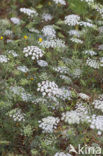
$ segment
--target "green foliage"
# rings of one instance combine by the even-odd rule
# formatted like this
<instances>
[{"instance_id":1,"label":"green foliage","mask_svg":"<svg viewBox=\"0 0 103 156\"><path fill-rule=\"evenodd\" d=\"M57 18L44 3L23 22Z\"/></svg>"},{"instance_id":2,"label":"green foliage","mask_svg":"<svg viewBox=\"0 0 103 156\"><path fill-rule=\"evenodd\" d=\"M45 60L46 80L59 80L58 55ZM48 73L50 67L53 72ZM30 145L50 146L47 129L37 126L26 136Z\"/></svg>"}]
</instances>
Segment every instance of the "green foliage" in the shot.
<instances>
[{"instance_id":1,"label":"green foliage","mask_svg":"<svg viewBox=\"0 0 103 156\"><path fill-rule=\"evenodd\" d=\"M83 105L83 108L88 108L88 116L91 118L94 113L98 116L103 114L102 108L98 109L92 104L94 100L98 98L98 96L102 94L103 84L103 75L102 71L103 65L103 44L101 51L99 48L103 41L103 24L102 20L103 14L96 7L102 8L103 4L102 0L100 5L97 3L87 3L85 0L81 2L81 0L70 0L66 1L66 5L56 4L55 1L31 0L2 0L0 8L0 64L0 155L5 156L53 156L58 152L69 153L69 145L72 144L77 150L78 144L92 146L92 143L103 147L103 137L97 135L99 129L91 129L90 123L86 121L82 122L80 118L80 123L76 123L75 120L79 118L72 115L71 123L69 123L67 118L62 119L63 113L70 112L68 113L75 112L79 104ZM36 59L32 59L31 52L27 57L24 53L24 48L29 46L35 46L45 53L41 57ZM72 14L80 16L80 21L88 25L80 25L80 23L72 26L65 23L65 17ZM39 89L41 87L41 83L46 81L53 82L58 86L58 90L50 92L51 86ZM36 9L38 16L29 16L19 11L23 7L31 9ZM46 131L48 127L48 125L52 127L52 119L48 120L48 122L40 127L40 125L49 117L54 117L54 119L58 118L60 121L53 125L53 132ZM42 29L49 25L51 25L57 37L52 38L53 33L48 29L46 36ZM44 20L43 17L44 13L48 13L52 15L51 20ZM10 17L19 17L20 23L13 23ZM83 97L78 93L84 93L88 95L89 99ZM40 60L44 61L48 64L45 65L38 63ZM94 61L93 63L89 64L87 59ZM76 31L71 36L70 31ZM91 56L92 51L97 53ZM43 96L43 91L47 89L48 89L45 93ZM46 41L47 46L43 46ZM81 118L86 114L82 111L83 115ZM82 44L78 43L82 40ZM85 51L89 51L89 53L85 53ZM6 58L2 59L2 55ZM76 39L80 41L75 42ZM7 7L11 5L11 8ZM103 98L100 104L103 102Z\"/></svg>"}]
</instances>

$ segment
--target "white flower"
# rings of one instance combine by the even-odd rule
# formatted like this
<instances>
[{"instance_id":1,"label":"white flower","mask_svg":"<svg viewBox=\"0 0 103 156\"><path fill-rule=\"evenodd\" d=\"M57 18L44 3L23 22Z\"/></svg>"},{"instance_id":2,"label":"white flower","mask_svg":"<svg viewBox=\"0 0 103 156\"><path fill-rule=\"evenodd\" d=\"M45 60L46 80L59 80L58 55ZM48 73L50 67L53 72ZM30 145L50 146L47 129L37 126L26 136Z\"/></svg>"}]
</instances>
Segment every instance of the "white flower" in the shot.
<instances>
[{"instance_id":1,"label":"white flower","mask_svg":"<svg viewBox=\"0 0 103 156\"><path fill-rule=\"evenodd\" d=\"M92 104L94 105L95 109L98 109L102 111L103 113L103 94L99 96L97 100L94 100Z\"/></svg>"},{"instance_id":2,"label":"white flower","mask_svg":"<svg viewBox=\"0 0 103 156\"><path fill-rule=\"evenodd\" d=\"M25 92L24 88L23 88L19 86L11 86L10 89L14 94L19 95L23 92Z\"/></svg>"},{"instance_id":3,"label":"white flower","mask_svg":"<svg viewBox=\"0 0 103 156\"><path fill-rule=\"evenodd\" d=\"M80 1L84 2L82 1L89 3L93 3L95 1L93 0L80 0Z\"/></svg>"},{"instance_id":4,"label":"white flower","mask_svg":"<svg viewBox=\"0 0 103 156\"><path fill-rule=\"evenodd\" d=\"M78 44L82 44L83 42L83 41L77 38L73 38L69 39L73 42L74 42Z\"/></svg>"},{"instance_id":5,"label":"white flower","mask_svg":"<svg viewBox=\"0 0 103 156\"><path fill-rule=\"evenodd\" d=\"M19 56L18 55L14 50L9 50L8 53L13 55L15 57Z\"/></svg>"},{"instance_id":6,"label":"white flower","mask_svg":"<svg viewBox=\"0 0 103 156\"><path fill-rule=\"evenodd\" d=\"M57 4L66 5L66 4L65 0L52 0Z\"/></svg>"},{"instance_id":7,"label":"white flower","mask_svg":"<svg viewBox=\"0 0 103 156\"><path fill-rule=\"evenodd\" d=\"M50 40L41 41L43 42L39 43L43 48L65 48L66 46L64 41L60 39L48 39Z\"/></svg>"},{"instance_id":8,"label":"white flower","mask_svg":"<svg viewBox=\"0 0 103 156\"><path fill-rule=\"evenodd\" d=\"M14 33L10 30L6 30L4 33L4 35L8 36L13 34Z\"/></svg>"},{"instance_id":9,"label":"white flower","mask_svg":"<svg viewBox=\"0 0 103 156\"><path fill-rule=\"evenodd\" d=\"M21 109L15 108L17 109L14 109L9 112L9 116L13 118L14 121L19 121L17 122L24 121L25 121L25 115L26 114L22 113Z\"/></svg>"},{"instance_id":10,"label":"white flower","mask_svg":"<svg viewBox=\"0 0 103 156\"><path fill-rule=\"evenodd\" d=\"M13 41L14 40L7 39L7 43L12 43Z\"/></svg>"},{"instance_id":11,"label":"white flower","mask_svg":"<svg viewBox=\"0 0 103 156\"><path fill-rule=\"evenodd\" d=\"M84 113L84 116L87 115L88 115L88 108L87 103L81 102L83 101L78 101L76 104L75 109L76 107L76 113L77 111L80 115L81 117Z\"/></svg>"},{"instance_id":12,"label":"white flower","mask_svg":"<svg viewBox=\"0 0 103 156\"><path fill-rule=\"evenodd\" d=\"M62 152L58 152L53 156L73 156L71 154Z\"/></svg>"},{"instance_id":13,"label":"white flower","mask_svg":"<svg viewBox=\"0 0 103 156\"><path fill-rule=\"evenodd\" d=\"M59 66L57 67L53 67L53 70L62 74L68 74L69 73L69 69L67 67L63 66Z\"/></svg>"},{"instance_id":14,"label":"white flower","mask_svg":"<svg viewBox=\"0 0 103 156\"><path fill-rule=\"evenodd\" d=\"M97 55L97 53L95 51L91 50L85 50L84 52L85 54L89 54L91 56Z\"/></svg>"},{"instance_id":15,"label":"white flower","mask_svg":"<svg viewBox=\"0 0 103 156\"><path fill-rule=\"evenodd\" d=\"M97 134L100 135L103 133L100 131L99 130Z\"/></svg>"},{"instance_id":16,"label":"white flower","mask_svg":"<svg viewBox=\"0 0 103 156\"><path fill-rule=\"evenodd\" d=\"M25 57L31 56L32 61L33 60L37 59L37 60L43 56L44 54L44 52L36 46L27 46L29 47L25 47L23 50L24 55L25 53Z\"/></svg>"},{"instance_id":17,"label":"white flower","mask_svg":"<svg viewBox=\"0 0 103 156\"><path fill-rule=\"evenodd\" d=\"M103 50L103 44L101 44L100 46L99 44L98 50Z\"/></svg>"},{"instance_id":18,"label":"white flower","mask_svg":"<svg viewBox=\"0 0 103 156\"><path fill-rule=\"evenodd\" d=\"M62 113L62 118L60 118L66 122L66 123L71 124L78 124L82 122L82 123L86 122L90 122L90 116L88 115L88 111L87 107L85 107L84 108L83 103L77 103L76 106L76 110L66 111L68 112Z\"/></svg>"},{"instance_id":19,"label":"white flower","mask_svg":"<svg viewBox=\"0 0 103 156\"><path fill-rule=\"evenodd\" d=\"M83 124L83 122L90 123L90 119L89 110L87 104L88 103L80 102L80 101L76 103L76 110L75 110L78 114L80 118L80 120Z\"/></svg>"},{"instance_id":20,"label":"white flower","mask_svg":"<svg viewBox=\"0 0 103 156\"><path fill-rule=\"evenodd\" d=\"M43 13L42 18L42 19L46 21L46 22L52 20L53 16L52 15L47 13Z\"/></svg>"},{"instance_id":21,"label":"white flower","mask_svg":"<svg viewBox=\"0 0 103 156\"><path fill-rule=\"evenodd\" d=\"M51 82L47 80L45 81L40 82L42 83L38 83L38 86L37 91L40 91L41 92L43 96L50 96L48 97L55 96L59 96L60 94L60 90L54 81Z\"/></svg>"},{"instance_id":22,"label":"white flower","mask_svg":"<svg viewBox=\"0 0 103 156\"><path fill-rule=\"evenodd\" d=\"M44 67L48 66L48 63L46 61L42 60L38 60L37 62L39 66Z\"/></svg>"},{"instance_id":23,"label":"white flower","mask_svg":"<svg viewBox=\"0 0 103 156\"><path fill-rule=\"evenodd\" d=\"M39 121L40 125L39 123L39 127L43 129L43 133L53 133L54 129L58 128L57 127L57 125L59 122L60 121L59 118L51 116L49 116L47 117L42 119L42 121Z\"/></svg>"},{"instance_id":24,"label":"white flower","mask_svg":"<svg viewBox=\"0 0 103 156\"><path fill-rule=\"evenodd\" d=\"M20 71L25 73L28 72L29 69L25 66L18 66L17 69L20 70Z\"/></svg>"},{"instance_id":25,"label":"white flower","mask_svg":"<svg viewBox=\"0 0 103 156\"><path fill-rule=\"evenodd\" d=\"M71 100L71 91L68 89L66 89L63 87L59 89L61 89L61 92L59 92L60 94L60 98L63 100Z\"/></svg>"},{"instance_id":26,"label":"white flower","mask_svg":"<svg viewBox=\"0 0 103 156\"><path fill-rule=\"evenodd\" d=\"M82 32L77 30L71 30L68 32L70 36L80 37L82 34Z\"/></svg>"},{"instance_id":27,"label":"white flower","mask_svg":"<svg viewBox=\"0 0 103 156\"><path fill-rule=\"evenodd\" d=\"M46 25L48 26L44 26L42 30L42 31L44 35L45 36L49 38L51 38L51 39L56 37L56 32L52 25Z\"/></svg>"},{"instance_id":28,"label":"white flower","mask_svg":"<svg viewBox=\"0 0 103 156\"><path fill-rule=\"evenodd\" d=\"M32 98L31 94L25 92L27 91L23 90L25 89L19 86L13 86L15 87L11 86L10 89L11 92L15 95L16 95L20 96L22 100L27 102L33 100L30 98Z\"/></svg>"},{"instance_id":29,"label":"white flower","mask_svg":"<svg viewBox=\"0 0 103 156\"><path fill-rule=\"evenodd\" d=\"M0 63L7 63L9 59L4 55L0 55Z\"/></svg>"},{"instance_id":30,"label":"white flower","mask_svg":"<svg viewBox=\"0 0 103 156\"><path fill-rule=\"evenodd\" d=\"M45 104L47 101L45 98L41 97L40 98L36 98L34 102L37 103L41 103Z\"/></svg>"},{"instance_id":31,"label":"white flower","mask_svg":"<svg viewBox=\"0 0 103 156\"><path fill-rule=\"evenodd\" d=\"M22 12L26 14L31 17L35 16L33 15L37 16L38 14L36 10L34 9L22 8L20 8L20 12Z\"/></svg>"},{"instance_id":32,"label":"white flower","mask_svg":"<svg viewBox=\"0 0 103 156\"><path fill-rule=\"evenodd\" d=\"M82 21L78 23L80 26L88 27L93 28L97 27L93 24L89 22L86 22Z\"/></svg>"},{"instance_id":33,"label":"white flower","mask_svg":"<svg viewBox=\"0 0 103 156\"><path fill-rule=\"evenodd\" d=\"M80 16L72 14L73 15L69 15L65 17L65 24L69 25L70 26L74 26L78 24L80 19Z\"/></svg>"},{"instance_id":34,"label":"white flower","mask_svg":"<svg viewBox=\"0 0 103 156\"><path fill-rule=\"evenodd\" d=\"M100 60L100 66L103 67L103 57L101 57Z\"/></svg>"},{"instance_id":35,"label":"white flower","mask_svg":"<svg viewBox=\"0 0 103 156\"><path fill-rule=\"evenodd\" d=\"M73 70L73 76L76 78L80 77L82 73L82 70L78 68L77 68Z\"/></svg>"},{"instance_id":36,"label":"white flower","mask_svg":"<svg viewBox=\"0 0 103 156\"><path fill-rule=\"evenodd\" d=\"M78 96L84 100L89 100L91 98L89 96L83 93L79 93Z\"/></svg>"},{"instance_id":37,"label":"white flower","mask_svg":"<svg viewBox=\"0 0 103 156\"><path fill-rule=\"evenodd\" d=\"M79 124L80 122L80 118L79 114L75 111L69 111L65 113L62 113L62 118L60 118L66 122L66 123L71 124L75 124L75 123Z\"/></svg>"},{"instance_id":38,"label":"white flower","mask_svg":"<svg viewBox=\"0 0 103 156\"><path fill-rule=\"evenodd\" d=\"M98 25L101 25L99 26L103 25L103 21L102 20L98 20Z\"/></svg>"},{"instance_id":39,"label":"white flower","mask_svg":"<svg viewBox=\"0 0 103 156\"><path fill-rule=\"evenodd\" d=\"M98 30L100 34L103 33L103 26L102 26L98 28Z\"/></svg>"},{"instance_id":40,"label":"white flower","mask_svg":"<svg viewBox=\"0 0 103 156\"><path fill-rule=\"evenodd\" d=\"M40 33L39 30L38 30L34 28L30 28L29 31L32 32L40 34L38 33Z\"/></svg>"},{"instance_id":41,"label":"white flower","mask_svg":"<svg viewBox=\"0 0 103 156\"><path fill-rule=\"evenodd\" d=\"M100 12L98 13L102 16L100 17L103 17L103 6L99 3L94 4L96 5L89 5L98 12Z\"/></svg>"},{"instance_id":42,"label":"white flower","mask_svg":"<svg viewBox=\"0 0 103 156\"><path fill-rule=\"evenodd\" d=\"M60 78L71 83L72 81L70 77L64 75L60 75Z\"/></svg>"},{"instance_id":43,"label":"white flower","mask_svg":"<svg viewBox=\"0 0 103 156\"><path fill-rule=\"evenodd\" d=\"M100 115L100 116L93 115L91 119L91 123L90 128L95 129L99 130L98 131L98 135L100 135L102 133L103 129L103 116Z\"/></svg>"},{"instance_id":44,"label":"white flower","mask_svg":"<svg viewBox=\"0 0 103 156\"><path fill-rule=\"evenodd\" d=\"M99 69L100 64L99 63L98 61L88 58L86 62L87 65L95 69Z\"/></svg>"},{"instance_id":45,"label":"white flower","mask_svg":"<svg viewBox=\"0 0 103 156\"><path fill-rule=\"evenodd\" d=\"M3 26L8 26L9 25L10 27L10 22L7 18L4 18L0 19L0 25L2 23Z\"/></svg>"},{"instance_id":46,"label":"white flower","mask_svg":"<svg viewBox=\"0 0 103 156\"><path fill-rule=\"evenodd\" d=\"M21 96L22 100L26 102L31 101L31 94L24 92L20 94L22 95Z\"/></svg>"},{"instance_id":47,"label":"white flower","mask_svg":"<svg viewBox=\"0 0 103 156\"><path fill-rule=\"evenodd\" d=\"M18 25L20 24L20 19L15 17L11 17L13 18L10 18L11 22Z\"/></svg>"},{"instance_id":48,"label":"white flower","mask_svg":"<svg viewBox=\"0 0 103 156\"><path fill-rule=\"evenodd\" d=\"M92 104L93 104L96 109L100 109L103 113L103 101L99 100L94 100Z\"/></svg>"},{"instance_id":49,"label":"white flower","mask_svg":"<svg viewBox=\"0 0 103 156\"><path fill-rule=\"evenodd\" d=\"M103 94L99 95L98 99L102 101L103 99Z\"/></svg>"}]
</instances>

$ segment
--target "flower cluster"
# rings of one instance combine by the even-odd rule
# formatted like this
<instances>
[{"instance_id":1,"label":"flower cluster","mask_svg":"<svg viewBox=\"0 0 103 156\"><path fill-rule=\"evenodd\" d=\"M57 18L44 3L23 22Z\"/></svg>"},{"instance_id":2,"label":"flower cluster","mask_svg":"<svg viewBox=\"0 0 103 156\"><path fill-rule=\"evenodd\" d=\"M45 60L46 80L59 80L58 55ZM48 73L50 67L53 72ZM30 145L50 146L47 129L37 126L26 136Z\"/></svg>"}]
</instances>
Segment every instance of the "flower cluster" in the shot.
<instances>
[{"instance_id":1,"label":"flower cluster","mask_svg":"<svg viewBox=\"0 0 103 156\"><path fill-rule=\"evenodd\" d=\"M42 121L39 121L39 127L42 128L44 133L53 133L54 129L58 128L57 127L57 125L60 121L60 119L56 117L50 116L47 117L42 119Z\"/></svg>"},{"instance_id":2,"label":"flower cluster","mask_svg":"<svg viewBox=\"0 0 103 156\"><path fill-rule=\"evenodd\" d=\"M10 18L11 22L18 25L20 24L20 19L15 17L11 17L13 18Z\"/></svg>"},{"instance_id":3,"label":"flower cluster","mask_svg":"<svg viewBox=\"0 0 103 156\"><path fill-rule=\"evenodd\" d=\"M10 89L14 94L19 95L23 92L25 91L23 87L17 86L11 86Z\"/></svg>"},{"instance_id":4,"label":"flower cluster","mask_svg":"<svg viewBox=\"0 0 103 156\"><path fill-rule=\"evenodd\" d=\"M84 54L89 54L87 55L94 56L98 54L94 51L92 50L86 50L85 49Z\"/></svg>"},{"instance_id":5,"label":"flower cluster","mask_svg":"<svg viewBox=\"0 0 103 156\"><path fill-rule=\"evenodd\" d=\"M6 31L5 29L4 35L9 36L13 34L13 32L11 30L7 29Z\"/></svg>"},{"instance_id":6,"label":"flower cluster","mask_svg":"<svg viewBox=\"0 0 103 156\"><path fill-rule=\"evenodd\" d=\"M70 90L63 87L58 90L60 90L59 93L60 94L59 97L63 100L71 100L71 91Z\"/></svg>"},{"instance_id":7,"label":"flower cluster","mask_svg":"<svg viewBox=\"0 0 103 156\"><path fill-rule=\"evenodd\" d=\"M23 101L27 102L30 101L32 102L32 98L31 94L24 92L22 93L20 94L22 95L20 95Z\"/></svg>"},{"instance_id":8,"label":"flower cluster","mask_svg":"<svg viewBox=\"0 0 103 156\"><path fill-rule=\"evenodd\" d=\"M77 38L74 38L74 37L70 39L71 41L78 44L82 44L83 42L83 41Z\"/></svg>"},{"instance_id":9,"label":"flower cluster","mask_svg":"<svg viewBox=\"0 0 103 156\"><path fill-rule=\"evenodd\" d=\"M42 18L42 19L46 21L46 22L52 20L53 18L53 16L52 15L47 13L43 13Z\"/></svg>"},{"instance_id":10,"label":"flower cluster","mask_svg":"<svg viewBox=\"0 0 103 156\"><path fill-rule=\"evenodd\" d=\"M83 1L89 3L93 3L95 1L93 0L81 0L83 3Z\"/></svg>"},{"instance_id":11,"label":"flower cluster","mask_svg":"<svg viewBox=\"0 0 103 156\"><path fill-rule=\"evenodd\" d=\"M88 107L87 109L88 106L86 105L88 104L81 101L79 101L77 102L75 107L77 112L79 113L88 114Z\"/></svg>"},{"instance_id":12,"label":"flower cluster","mask_svg":"<svg viewBox=\"0 0 103 156\"><path fill-rule=\"evenodd\" d=\"M69 25L70 26L74 26L78 24L79 24L80 16L72 14L73 15L69 15L65 17L65 24Z\"/></svg>"},{"instance_id":13,"label":"flower cluster","mask_svg":"<svg viewBox=\"0 0 103 156\"><path fill-rule=\"evenodd\" d=\"M31 17L36 16L38 15L37 11L34 9L22 8L20 8L20 12L24 13L25 14L26 14Z\"/></svg>"},{"instance_id":14,"label":"flower cluster","mask_svg":"<svg viewBox=\"0 0 103 156\"><path fill-rule=\"evenodd\" d=\"M19 56L18 55L14 50L9 50L8 53L13 55L15 57Z\"/></svg>"},{"instance_id":15,"label":"flower cluster","mask_svg":"<svg viewBox=\"0 0 103 156\"><path fill-rule=\"evenodd\" d=\"M102 16L100 17L103 17L103 6L101 4L97 4L95 5L91 6L93 5L90 6L97 11L98 12L100 12L98 13Z\"/></svg>"},{"instance_id":16,"label":"flower cluster","mask_svg":"<svg viewBox=\"0 0 103 156\"><path fill-rule=\"evenodd\" d=\"M103 67L103 57L101 57L100 60L100 66Z\"/></svg>"},{"instance_id":17,"label":"flower cluster","mask_svg":"<svg viewBox=\"0 0 103 156\"><path fill-rule=\"evenodd\" d=\"M11 39L7 39L7 43L13 43L13 40Z\"/></svg>"},{"instance_id":18,"label":"flower cluster","mask_svg":"<svg viewBox=\"0 0 103 156\"><path fill-rule=\"evenodd\" d=\"M65 0L52 0L57 4L66 5L66 4Z\"/></svg>"},{"instance_id":19,"label":"flower cluster","mask_svg":"<svg viewBox=\"0 0 103 156\"><path fill-rule=\"evenodd\" d=\"M0 55L0 63L7 63L9 59L4 55Z\"/></svg>"},{"instance_id":20,"label":"flower cluster","mask_svg":"<svg viewBox=\"0 0 103 156\"><path fill-rule=\"evenodd\" d=\"M89 96L83 93L79 93L78 96L84 100L89 100L91 98Z\"/></svg>"},{"instance_id":21,"label":"flower cluster","mask_svg":"<svg viewBox=\"0 0 103 156\"><path fill-rule=\"evenodd\" d=\"M68 32L70 36L80 37L82 34L82 32L77 30L71 30Z\"/></svg>"},{"instance_id":22,"label":"flower cluster","mask_svg":"<svg viewBox=\"0 0 103 156\"><path fill-rule=\"evenodd\" d=\"M44 53L41 49L36 46L28 46L23 49L23 53L25 54L25 57L31 56L32 61L33 60L37 59L37 60L41 57L42 57Z\"/></svg>"},{"instance_id":23,"label":"flower cluster","mask_svg":"<svg viewBox=\"0 0 103 156\"><path fill-rule=\"evenodd\" d=\"M91 28L95 28L96 26L93 24L89 22L81 21L78 23L81 27L82 26Z\"/></svg>"},{"instance_id":24,"label":"flower cluster","mask_svg":"<svg viewBox=\"0 0 103 156\"><path fill-rule=\"evenodd\" d=\"M28 72L29 69L25 66L18 66L17 69L20 70L20 71L25 73Z\"/></svg>"},{"instance_id":25,"label":"flower cluster","mask_svg":"<svg viewBox=\"0 0 103 156\"><path fill-rule=\"evenodd\" d=\"M64 75L60 75L60 77L61 79L71 83L72 81L70 77Z\"/></svg>"},{"instance_id":26,"label":"flower cluster","mask_svg":"<svg viewBox=\"0 0 103 156\"><path fill-rule=\"evenodd\" d=\"M26 114L22 113L21 109L17 108L15 109L14 109L9 112L9 116L13 118L13 120L18 122L23 121L25 121L25 115Z\"/></svg>"},{"instance_id":27,"label":"flower cluster","mask_svg":"<svg viewBox=\"0 0 103 156\"><path fill-rule=\"evenodd\" d=\"M77 103L76 106L76 110L67 111L66 113L62 113L62 118L60 118L66 122L66 123L71 124L80 124L82 122L90 122L90 116L88 114L88 109L82 105L84 104L82 103Z\"/></svg>"},{"instance_id":28,"label":"flower cluster","mask_svg":"<svg viewBox=\"0 0 103 156\"><path fill-rule=\"evenodd\" d=\"M65 48L66 46L64 41L60 39L51 39L43 41L39 44L44 48Z\"/></svg>"},{"instance_id":29,"label":"flower cluster","mask_svg":"<svg viewBox=\"0 0 103 156\"><path fill-rule=\"evenodd\" d=\"M30 32L39 34L40 33L38 29L32 28L29 29Z\"/></svg>"},{"instance_id":30,"label":"flower cluster","mask_svg":"<svg viewBox=\"0 0 103 156\"><path fill-rule=\"evenodd\" d=\"M44 67L48 66L48 63L46 61L42 60L38 60L37 62L39 66Z\"/></svg>"},{"instance_id":31,"label":"flower cluster","mask_svg":"<svg viewBox=\"0 0 103 156\"><path fill-rule=\"evenodd\" d=\"M38 86L37 91L40 91L42 94L42 96L50 96L48 97L54 96L58 96L60 94L60 90L57 85L54 81L52 82L51 82L47 80L45 81L40 82L42 83L38 83Z\"/></svg>"},{"instance_id":32,"label":"flower cluster","mask_svg":"<svg viewBox=\"0 0 103 156\"><path fill-rule=\"evenodd\" d=\"M13 94L18 96L21 97L22 100L26 102L31 101L32 101L32 97L31 94L27 93L26 92L23 87L17 86L12 86L11 85L10 90Z\"/></svg>"},{"instance_id":33,"label":"flower cluster","mask_svg":"<svg viewBox=\"0 0 103 156\"><path fill-rule=\"evenodd\" d=\"M95 129L99 130L98 131L98 135L101 135L103 130L103 116L97 116L94 114L91 119L91 123L90 128Z\"/></svg>"},{"instance_id":34,"label":"flower cluster","mask_svg":"<svg viewBox=\"0 0 103 156\"><path fill-rule=\"evenodd\" d=\"M63 66L57 66L59 67L54 67L53 70L62 74L68 74L69 73L69 69L67 67Z\"/></svg>"},{"instance_id":35,"label":"flower cluster","mask_svg":"<svg viewBox=\"0 0 103 156\"><path fill-rule=\"evenodd\" d=\"M62 152L58 152L53 156L73 156L71 154Z\"/></svg>"},{"instance_id":36,"label":"flower cluster","mask_svg":"<svg viewBox=\"0 0 103 156\"><path fill-rule=\"evenodd\" d=\"M100 34L103 33L103 26L102 26L98 28L98 30Z\"/></svg>"},{"instance_id":37,"label":"flower cluster","mask_svg":"<svg viewBox=\"0 0 103 156\"><path fill-rule=\"evenodd\" d=\"M52 25L46 25L48 26L44 26L42 30L42 31L44 35L45 36L52 39L56 37L56 32Z\"/></svg>"},{"instance_id":38,"label":"flower cluster","mask_svg":"<svg viewBox=\"0 0 103 156\"><path fill-rule=\"evenodd\" d=\"M79 115L81 122L85 122L90 123L91 120L90 119L89 111L87 103L85 103L78 101L76 104L75 109L76 107L76 111Z\"/></svg>"},{"instance_id":39,"label":"flower cluster","mask_svg":"<svg viewBox=\"0 0 103 156\"><path fill-rule=\"evenodd\" d=\"M95 108L101 110L103 113L103 95L99 96L97 100L94 100L92 104L93 104Z\"/></svg>"},{"instance_id":40,"label":"flower cluster","mask_svg":"<svg viewBox=\"0 0 103 156\"><path fill-rule=\"evenodd\" d=\"M81 75L82 74L82 70L78 68L77 68L73 70L73 74L74 78L79 78Z\"/></svg>"},{"instance_id":41,"label":"flower cluster","mask_svg":"<svg viewBox=\"0 0 103 156\"><path fill-rule=\"evenodd\" d=\"M98 61L88 58L86 62L87 65L95 69L99 69L100 64L99 63Z\"/></svg>"},{"instance_id":42,"label":"flower cluster","mask_svg":"<svg viewBox=\"0 0 103 156\"><path fill-rule=\"evenodd\" d=\"M98 46L98 50L103 50L103 44L102 44Z\"/></svg>"},{"instance_id":43,"label":"flower cluster","mask_svg":"<svg viewBox=\"0 0 103 156\"><path fill-rule=\"evenodd\" d=\"M62 118L60 118L66 122L66 123L71 124L75 124L75 123L79 124L80 122L80 118L79 114L75 111L69 111L65 113L62 113Z\"/></svg>"}]
</instances>

